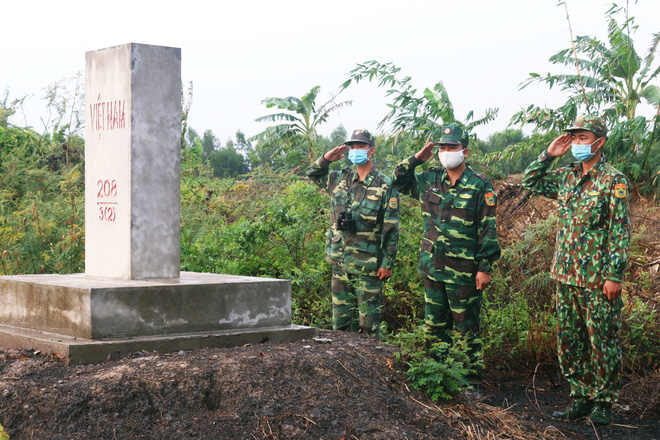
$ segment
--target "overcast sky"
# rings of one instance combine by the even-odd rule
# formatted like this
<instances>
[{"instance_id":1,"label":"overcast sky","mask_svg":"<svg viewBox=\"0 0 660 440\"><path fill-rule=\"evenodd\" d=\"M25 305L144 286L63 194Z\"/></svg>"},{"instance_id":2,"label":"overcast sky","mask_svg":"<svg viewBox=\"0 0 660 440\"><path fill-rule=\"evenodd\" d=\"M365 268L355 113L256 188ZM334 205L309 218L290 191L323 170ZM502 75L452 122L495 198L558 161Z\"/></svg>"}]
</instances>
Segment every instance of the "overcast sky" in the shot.
<instances>
[{"instance_id":1,"label":"overcast sky","mask_svg":"<svg viewBox=\"0 0 660 440\"><path fill-rule=\"evenodd\" d=\"M539 85L519 91L518 86L532 72L545 73L558 70L546 62L552 54L571 45L565 7L556 0L405 0L337 0L331 1L295 0L173 1L169 0L37 1L3 1L0 54L0 100L7 89L11 99L28 95L26 109L27 123L39 130L44 104L44 89L51 83L85 72L85 52L132 42L182 48L182 81L193 82L194 95L189 124L200 133L209 128L223 143L239 129L251 136L267 127L253 119L271 112L260 102L267 97L301 96L317 85L322 86L318 104L330 100L355 64L370 60L395 63L420 91L442 80L448 91L460 120L472 109L479 118L487 108L500 107L497 120L476 132L483 138L507 127L509 118L523 106L533 104L555 106L566 96ZM385 90L368 83L361 83L338 96L337 100L353 100L353 107L336 112L319 130L325 136L342 123L348 131L362 127L376 131L376 125L387 112ZM567 0L574 35L592 35L605 40L607 28L604 16L612 2L601 0ZM640 55L647 55L652 33L660 31L660 1L654 0L630 1L630 10L640 28L633 37ZM17 125L25 125L22 115L9 120Z\"/></svg>"}]
</instances>

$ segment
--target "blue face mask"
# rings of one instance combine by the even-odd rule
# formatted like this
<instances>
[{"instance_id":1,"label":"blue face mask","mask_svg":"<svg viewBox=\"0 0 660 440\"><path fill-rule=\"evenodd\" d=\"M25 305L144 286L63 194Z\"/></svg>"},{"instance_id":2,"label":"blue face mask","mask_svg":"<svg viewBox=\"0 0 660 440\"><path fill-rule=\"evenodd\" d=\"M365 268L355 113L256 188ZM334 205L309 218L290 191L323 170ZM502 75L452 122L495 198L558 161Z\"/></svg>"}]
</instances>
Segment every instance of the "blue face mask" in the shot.
<instances>
[{"instance_id":1,"label":"blue face mask","mask_svg":"<svg viewBox=\"0 0 660 440\"><path fill-rule=\"evenodd\" d=\"M360 149L351 149L348 155L348 159L354 164L359 166L365 164L369 159L367 155L368 150Z\"/></svg>"},{"instance_id":2,"label":"blue face mask","mask_svg":"<svg viewBox=\"0 0 660 440\"><path fill-rule=\"evenodd\" d=\"M592 158L595 154L590 151L593 144L584 145L576 144L571 144L571 150L572 154L578 161L583 162L588 160Z\"/></svg>"}]
</instances>

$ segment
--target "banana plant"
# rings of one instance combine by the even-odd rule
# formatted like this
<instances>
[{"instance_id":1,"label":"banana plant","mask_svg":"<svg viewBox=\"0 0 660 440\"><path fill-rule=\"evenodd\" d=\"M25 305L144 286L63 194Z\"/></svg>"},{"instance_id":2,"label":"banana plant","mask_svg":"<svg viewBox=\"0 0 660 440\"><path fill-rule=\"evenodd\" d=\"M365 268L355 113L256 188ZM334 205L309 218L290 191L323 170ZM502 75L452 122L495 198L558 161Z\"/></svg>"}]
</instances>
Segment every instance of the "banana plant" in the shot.
<instances>
[{"instance_id":1,"label":"banana plant","mask_svg":"<svg viewBox=\"0 0 660 440\"><path fill-rule=\"evenodd\" d=\"M266 98L261 102L268 108L276 108L282 112L267 115L257 118L256 122L282 122L276 125L269 126L263 131L253 136L249 140L260 140L270 144L279 144L278 151L284 150L302 142L306 142L308 149L308 157L311 164L315 159L315 143L317 135L317 127L328 119L330 113L344 107L352 105L352 101L336 102L334 97L317 108L316 100L320 91L320 86L315 86L301 98L291 96L284 98L274 97Z\"/></svg>"},{"instance_id":2,"label":"banana plant","mask_svg":"<svg viewBox=\"0 0 660 440\"><path fill-rule=\"evenodd\" d=\"M579 113L597 114L605 118L610 128L610 136L605 148L606 158L634 181L660 188L660 170L658 150L660 143L660 89L659 85L660 65L656 59L660 42L660 32L654 33L646 56L640 56L636 50L631 36L637 29L633 17L628 17L628 9L614 5L605 13L608 27L607 41L603 42L592 36L576 36L572 47L557 52L548 60L553 64L574 69L574 73L550 74L543 76L534 72L520 85L521 90L533 83L546 84L550 89L557 88L568 96L564 104L557 108L545 108L532 104L512 116L510 125L532 124L541 130L558 132L573 122ZM654 115L638 115L639 104L646 102L654 109ZM617 19L622 14L624 19Z\"/></svg>"}]
</instances>

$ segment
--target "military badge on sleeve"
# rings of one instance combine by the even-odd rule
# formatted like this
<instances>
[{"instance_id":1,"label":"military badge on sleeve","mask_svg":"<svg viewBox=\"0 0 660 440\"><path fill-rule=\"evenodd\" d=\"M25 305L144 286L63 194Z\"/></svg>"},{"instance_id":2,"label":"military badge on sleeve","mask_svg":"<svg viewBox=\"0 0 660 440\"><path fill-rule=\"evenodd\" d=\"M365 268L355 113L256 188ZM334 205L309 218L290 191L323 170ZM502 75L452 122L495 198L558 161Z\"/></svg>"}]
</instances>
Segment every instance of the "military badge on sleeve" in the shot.
<instances>
[{"instance_id":1,"label":"military badge on sleeve","mask_svg":"<svg viewBox=\"0 0 660 440\"><path fill-rule=\"evenodd\" d=\"M397 198L393 197L389 199L389 207L392 209L397 209L398 205L398 201Z\"/></svg>"},{"instance_id":2,"label":"military badge on sleeve","mask_svg":"<svg viewBox=\"0 0 660 440\"><path fill-rule=\"evenodd\" d=\"M485 195L485 202L487 206L495 206L495 197L493 193L494 192L487 192Z\"/></svg>"},{"instance_id":3,"label":"military badge on sleeve","mask_svg":"<svg viewBox=\"0 0 660 440\"><path fill-rule=\"evenodd\" d=\"M627 193L627 187L625 183L616 183L614 189L614 194L616 198L622 199L626 197Z\"/></svg>"}]
</instances>

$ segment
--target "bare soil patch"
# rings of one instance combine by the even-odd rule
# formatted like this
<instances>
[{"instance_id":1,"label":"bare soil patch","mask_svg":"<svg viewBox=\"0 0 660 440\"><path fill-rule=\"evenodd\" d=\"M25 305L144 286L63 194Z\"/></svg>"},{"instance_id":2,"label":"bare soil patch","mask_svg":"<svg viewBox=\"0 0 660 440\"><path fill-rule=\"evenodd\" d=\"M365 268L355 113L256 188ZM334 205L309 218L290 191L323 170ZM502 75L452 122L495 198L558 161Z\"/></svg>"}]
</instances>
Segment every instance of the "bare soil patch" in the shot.
<instances>
[{"instance_id":1,"label":"bare soil patch","mask_svg":"<svg viewBox=\"0 0 660 440\"><path fill-rule=\"evenodd\" d=\"M657 412L641 412L628 395L615 412L615 425L595 430L585 422L559 423L549 418L549 413L568 402L567 391L555 372L543 370L506 376L491 367L479 401L469 400L459 394L454 401L433 403L423 394L411 389L394 363L396 347L380 344L371 337L319 329L315 338L287 344L273 343L221 349L204 349L183 353L137 353L131 358L83 366L65 366L56 356L6 348L0 356L0 422L12 439L303 439L630 439L660 439L660 426ZM659 381L646 380L645 390Z\"/></svg>"}]
</instances>

